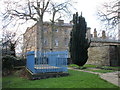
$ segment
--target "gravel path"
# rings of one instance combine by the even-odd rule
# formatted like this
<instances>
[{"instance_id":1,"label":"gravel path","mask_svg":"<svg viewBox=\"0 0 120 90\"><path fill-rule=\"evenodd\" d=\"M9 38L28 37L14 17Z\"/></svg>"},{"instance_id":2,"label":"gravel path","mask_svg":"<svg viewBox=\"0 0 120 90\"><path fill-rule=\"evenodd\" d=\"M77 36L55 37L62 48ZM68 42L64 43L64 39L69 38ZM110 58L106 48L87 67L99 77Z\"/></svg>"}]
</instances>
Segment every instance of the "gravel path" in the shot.
<instances>
[{"instance_id":1,"label":"gravel path","mask_svg":"<svg viewBox=\"0 0 120 90\"><path fill-rule=\"evenodd\" d=\"M120 71L113 72L107 73L101 73L89 71L81 70L70 68L67 69L77 70L75 71L80 71L87 72L100 75L101 78L111 83L120 87ZM118 76L119 73L119 78Z\"/></svg>"}]
</instances>

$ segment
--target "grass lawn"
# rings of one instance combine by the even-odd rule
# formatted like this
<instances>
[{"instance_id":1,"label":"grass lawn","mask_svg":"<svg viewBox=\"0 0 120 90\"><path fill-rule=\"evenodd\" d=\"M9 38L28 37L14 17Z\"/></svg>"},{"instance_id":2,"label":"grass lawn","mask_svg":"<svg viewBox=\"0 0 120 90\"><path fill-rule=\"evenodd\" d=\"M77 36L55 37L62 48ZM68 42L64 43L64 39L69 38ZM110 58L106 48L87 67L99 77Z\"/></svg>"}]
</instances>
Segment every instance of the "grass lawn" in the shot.
<instances>
[{"instance_id":1,"label":"grass lawn","mask_svg":"<svg viewBox=\"0 0 120 90\"><path fill-rule=\"evenodd\" d=\"M100 66L94 65L86 64L83 66L79 66L75 64L70 64L68 67L72 68L85 70L88 71L96 72L101 73L105 73L114 72L120 70L120 67L116 67L106 66ZM94 70L95 68L96 70ZM98 69L99 70L97 70L97 69Z\"/></svg>"},{"instance_id":2,"label":"grass lawn","mask_svg":"<svg viewBox=\"0 0 120 90\"><path fill-rule=\"evenodd\" d=\"M89 69L85 69L86 71L90 71L95 72L104 73L115 72L114 70L101 70L103 69L95 70Z\"/></svg>"},{"instance_id":3,"label":"grass lawn","mask_svg":"<svg viewBox=\"0 0 120 90\"><path fill-rule=\"evenodd\" d=\"M85 72L76 71L72 70L69 70L69 74L71 75L65 77L53 78L46 79L36 80L28 80L24 78L21 78L15 75L7 76L8 77L3 77L3 88L118 88L118 87L104 80L100 79L101 78L97 75Z\"/></svg>"}]
</instances>

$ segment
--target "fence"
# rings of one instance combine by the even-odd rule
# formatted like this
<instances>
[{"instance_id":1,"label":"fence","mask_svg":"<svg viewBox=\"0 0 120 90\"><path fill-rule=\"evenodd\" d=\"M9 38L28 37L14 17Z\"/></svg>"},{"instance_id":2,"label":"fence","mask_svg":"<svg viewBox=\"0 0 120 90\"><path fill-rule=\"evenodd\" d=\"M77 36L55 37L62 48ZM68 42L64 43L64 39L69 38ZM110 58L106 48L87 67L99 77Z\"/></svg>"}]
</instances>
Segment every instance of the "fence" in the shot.
<instances>
[{"instance_id":1,"label":"fence","mask_svg":"<svg viewBox=\"0 0 120 90\"><path fill-rule=\"evenodd\" d=\"M34 57L36 56L34 51L31 51L27 53L27 68L33 73L39 73L54 72L67 72L67 65L68 51L62 51L48 52L44 53L44 54L40 52L38 52L37 56L39 57Z\"/></svg>"}]
</instances>

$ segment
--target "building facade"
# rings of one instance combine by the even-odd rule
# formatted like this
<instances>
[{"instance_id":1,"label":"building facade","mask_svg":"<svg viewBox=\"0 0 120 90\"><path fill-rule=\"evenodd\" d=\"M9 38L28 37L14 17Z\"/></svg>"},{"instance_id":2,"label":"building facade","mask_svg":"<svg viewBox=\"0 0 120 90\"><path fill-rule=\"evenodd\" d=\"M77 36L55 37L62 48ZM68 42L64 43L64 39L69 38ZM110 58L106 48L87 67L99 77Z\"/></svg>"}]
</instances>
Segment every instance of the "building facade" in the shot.
<instances>
[{"instance_id":1,"label":"building facade","mask_svg":"<svg viewBox=\"0 0 120 90\"><path fill-rule=\"evenodd\" d=\"M87 64L102 65L106 65L111 66L109 65L116 66L119 59L120 59L119 55L120 51L116 51L119 49L120 43L118 40L110 40L106 35L106 33L103 29L102 33L102 37L98 37L97 35L97 31L95 28L92 36L91 31L89 27L86 34L86 38L91 39L91 45L89 49L88 50L88 54L89 58L88 59ZM70 35L72 28L72 23L64 23L64 21L63 20L59 20L56 24L55 22L54 32L51 27L51 23L49 22L44 22L44 44L43 48L46 52L53 51L61 51L68 50L69 52L69 45ZM27 28L27 29L23 36L24 36L24 44L23 53L25 53L29 51L36 51L37 49L38 39L37 38L37 24L36 24L29 28ZM40 43L39 46L41 45ZM114 59L113 57L114 54ZM111 53L112 51L112 55Z\"/></svg>"},{"instance_id":2,"label":"building facade","mask_svg":"<svg viewBox=\"0 0 120 90\"><path fill-rule=\"evenodd\" d=\"M70 23L64 23L64 21L62 20L60 20L56 23L55 24L54 31L52 31L51 24L50 22L44 22L44 42L43 46L44 44L43 48L44 47L43 49L46 51L59 51L68 50L68 45L70 37L70 33L72 29L72 24ZM35 24L35 25L29 28L27 28L27 29L23 36L24 37L23 42L24 44L23 53L25 53L29 51L36 51L37 49L37 24Z\"/></svg>"}]
</instances>

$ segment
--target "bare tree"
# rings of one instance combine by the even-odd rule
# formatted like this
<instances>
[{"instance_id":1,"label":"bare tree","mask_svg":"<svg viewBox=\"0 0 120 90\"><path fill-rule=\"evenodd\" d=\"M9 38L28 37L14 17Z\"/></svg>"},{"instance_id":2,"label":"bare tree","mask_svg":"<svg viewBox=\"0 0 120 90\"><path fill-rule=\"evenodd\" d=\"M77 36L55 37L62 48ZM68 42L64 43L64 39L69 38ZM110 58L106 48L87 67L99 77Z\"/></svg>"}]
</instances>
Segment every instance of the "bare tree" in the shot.
<instances>
[{"instance_id":1,"label":"bare tree","mask_svg":"<svg viewBox=\"0 0 120 90\"><path fill-rule=\"evenodd\" d=\"M73 3L75 3L71 0L67 0L62 3L54 2L50 2L50 6L51 4L50 9L50 13L52 14L52 18L50 20L52 24L51 23L52 35L51 33L52 38L51 43L52 41L51 50L53 50L53 42L54 32L53 34L55 27L55 21L60 19L62 17L67 16L71 17L72 14L71 9L72 8L75 9L73 6ZM70 8L70 7L71 7L71 8Z\"/></svg>"},{"instance_id":2,"label":"bare tree","mask_svg":"<svg viewBox=\"0 0 120 90\"><path fill-rule=\"evenodd\" d=\"M31 0L23 1L25 0L20 0L19 3L15 1L7 1L9 0L5 1L5 3L7 7L5 8L6 10L7 11L3 13L4 17L4 20L9 20L9 22L5 25L9 25L13 19L20 20L20 19L28 21L28 20L32 20L36 21L38 25L37 24L38 28L37 33L38 34L37 37L38 45L37 43L38 47L37 45L37 51L39 51L40 50L40 46L41 46L41 52L43 49L44 36L43 31L43 18L44 14L46 11L49 4L50 0ZM40 40L41 38L41 42L40 44Z\"/></svg>"},{"instance_id":3,"label":"bare tree","mask_svg":"<svg viewBox=\"0 0 120 90\"><path fill-rule=\"evenodd\" d=\"M9 54L14 56L16 56L15 49L18 44L18 43L21 43L19 41L21 37L20 36L17 36L16 32L10 31L7 30L3 32L3 37L2 38L3 40L2 40L3 46L5 45L6 47L8 47L8 49L6 48L7 51L10 51L10 53ZM9 49L9 50L8 50Z\"/></svg>"},{"instance_id":4,"label":"bare tree","mask_svg":"<svg viewBox=\"0 0 120 90\"><path fill-rule=\"evenodd\" d=\"M23 23L30 20L34 20L33 21L37 22L37 51L45 52L44 51L44 34L43 29L44 23L43 23L44 18L43 18L45 13L47 12L51 12L48 10L51 10L52 18L51 20L52 24L52 30L54 29L54 25L57 12L60 16L57 19L60 17L62 17L63 13L64 12L70 15L70 11L69 6L72 6L71 1L72 0L68 0L62 3L55 3L51 0L23 0L11 1L11 0L9 1L7 0L4 2L6 6L5 11L3 14L4 17L3 18L9 22L5 23L5 27L10 24L11 24L12 21L14 21L15 25L17 21L19 21L24 20L24 22L22 21Z\"/></svg>"},{"instance_id":5,"label":"bare tree","mask_svg":"<svg viewBox=\"0 0 120 90\"><path fill-rule=\"evenodd\" d=\"M103 22L104 22L105 25L109 27L109 29L113 28L112 29L117 27L120 22L120 1L119 0L115 0L113 1L104 3L102 6L102 8L99 8L97 14L98 12L99 19Z\"/></svg>"}]
</instances>

